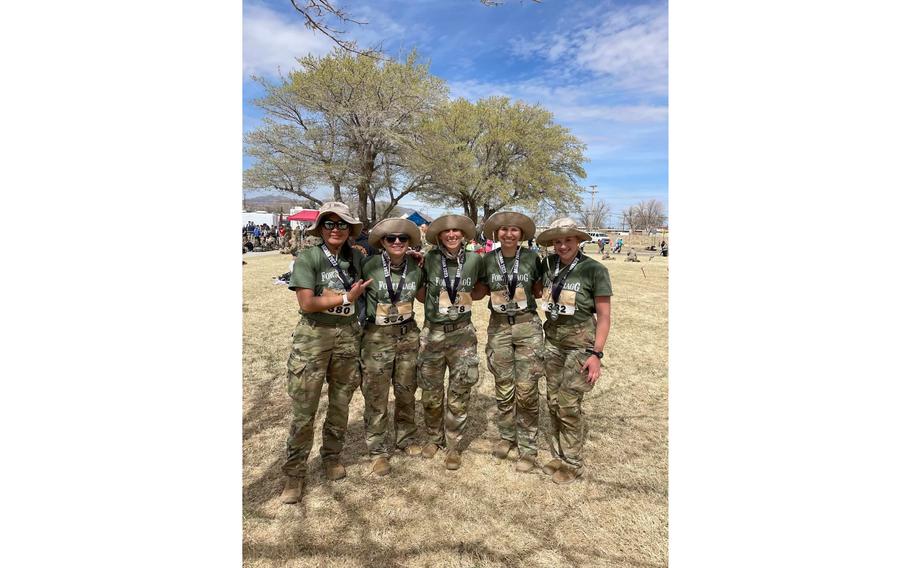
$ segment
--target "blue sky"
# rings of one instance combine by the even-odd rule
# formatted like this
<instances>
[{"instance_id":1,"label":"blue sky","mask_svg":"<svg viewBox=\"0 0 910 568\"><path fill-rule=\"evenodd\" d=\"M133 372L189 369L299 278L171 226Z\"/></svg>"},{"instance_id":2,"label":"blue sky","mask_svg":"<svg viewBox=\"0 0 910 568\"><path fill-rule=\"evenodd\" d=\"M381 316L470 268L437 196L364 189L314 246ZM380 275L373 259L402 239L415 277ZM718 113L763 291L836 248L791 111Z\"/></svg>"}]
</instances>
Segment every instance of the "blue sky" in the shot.
<instances>
[{"instance_id":1,"label":"blue sky","mask_svg":"<svg viewBox=\"0 0 910 568\"><path fill-rule=\"evenodd\" d=\"M584 186L597 185L597 197L610 205L613 215L642 200L656 198L668 205L667 125L668 121L668 18L666 2L622 2L571 0L545 0L541 3L507 0L499 7L485 7L477 0L377 0L339 4L353 17L368 24L347 26L345 38L355 39L362 46L381 44L386 53L394 55L416 48L422 58L430 60L430 72L446 80L452 98L463 97L472 100L499 94L547 107L558 122L587 144ZM243 21L244 131L257 127L261 114L249 101L262 92L249 78L253 74L271 78L296 66L295 56L329 53L333 46L331 40L305 29L302 16L293 10L289 0L245 0ZM424 210L435 216L445 211L405 199L404 205Z\"/></svg>"}]
</instances>

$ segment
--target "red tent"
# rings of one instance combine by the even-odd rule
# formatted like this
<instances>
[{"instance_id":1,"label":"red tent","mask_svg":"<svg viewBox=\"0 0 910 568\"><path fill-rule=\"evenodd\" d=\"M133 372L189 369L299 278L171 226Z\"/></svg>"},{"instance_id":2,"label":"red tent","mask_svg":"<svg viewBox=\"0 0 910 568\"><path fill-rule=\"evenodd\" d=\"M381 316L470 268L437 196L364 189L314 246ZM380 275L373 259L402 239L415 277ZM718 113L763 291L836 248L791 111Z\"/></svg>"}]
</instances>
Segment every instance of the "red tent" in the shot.
<instances>
[{"instance_id":1,"label":"red tent","mask_svg":"<svg viewBox=\"0 0 910 568\"><path fill-rule=\"evenodd\" d=\"M313 222L317 218L318 214L318 210L306 209L292 215L287 218L288 221Z\"/></svg>"}]
</instances>

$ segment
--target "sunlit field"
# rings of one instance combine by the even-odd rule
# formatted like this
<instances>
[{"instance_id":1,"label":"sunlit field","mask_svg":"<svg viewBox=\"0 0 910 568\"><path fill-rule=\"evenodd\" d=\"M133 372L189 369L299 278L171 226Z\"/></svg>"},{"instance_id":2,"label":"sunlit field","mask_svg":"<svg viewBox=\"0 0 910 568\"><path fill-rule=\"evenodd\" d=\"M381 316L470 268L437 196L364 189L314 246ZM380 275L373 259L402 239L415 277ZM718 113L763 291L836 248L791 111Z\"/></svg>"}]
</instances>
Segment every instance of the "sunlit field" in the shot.
<instances>
[{"instance_id":1,"label":"sunlit field","mask_svg":"<svg viewBox=\"0 0 910 568\"><path fill-rule=\"evenodd\" d=\"M472 396L467 429L468 445L461 470L446 471L441 451L431 460L395 453L390 476L373 477L364 439L363 398L359 390L354 395L343 459L348 477L335 483L324 479L318 455L327 400L323 391L302 502L286 506L279 501L283 480L281 471L290 416L290 400L286 392L286 366L292 332L298 319L294 294L272 280L289 269L290 255L244 256L243 303L243 554L245 566L434 567L567 566L666 566L668 554L667 507L668 258L640 256L640 263L624 262L626 249L613 260L604 261L613 283L612 327L605 351L605 374L583 402L588 427L584 479L569 485L556 485L538 469L532 474L514 472L515 452L502 462L489 454L497 439L493 378L485 367L487 317L486 300L473 303L481 376ZM550 426L541 382L541 462L550 458L545 439ZM417 422L423 426L418 390ZM423 323L422 305L417 304L418 323Z\"/></svg>"}]
</instances>

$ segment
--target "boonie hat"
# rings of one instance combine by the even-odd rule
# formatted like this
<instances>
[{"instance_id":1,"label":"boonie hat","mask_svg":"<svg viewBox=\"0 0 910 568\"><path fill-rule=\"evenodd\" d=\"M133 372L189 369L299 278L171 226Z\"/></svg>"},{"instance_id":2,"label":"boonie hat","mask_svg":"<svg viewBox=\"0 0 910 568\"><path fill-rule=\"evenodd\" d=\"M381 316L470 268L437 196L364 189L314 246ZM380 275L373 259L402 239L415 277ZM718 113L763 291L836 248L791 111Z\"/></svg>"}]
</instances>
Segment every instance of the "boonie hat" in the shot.
<instances>
[{"instance_id":1,"label":"boonie hat","mask_svg":"<svg viewBox=\"0 0 910 568\"><path fill-rule=\"evenodd\" d=\"M319 208L317 217L310 228L305 231L305 234L312 236L321 236L321 232L320 225L327 214L334 213L350 225L350 234L355 236L360 234L363 224L359 220L352 216L347 205L341 202L330 201L325 203Z\"/></svg>"},{"instance_id":2,"label":"boonie hat","mask_svg":"<svg viewBox=\"0 0 910 568\"><path fill-rule=\"evenodd\" d=\"M591 240L590 235L579 229L576 222L570 218L566 217L554 220L537 238L537 242L543 246L550 246L554 239L563 237L574 236L578 238L580 242Z\"/></svg>"},{"instance_id":3,"label":"boonie hat","mask_svg":"<svg viewBox=\"0 0 910 568\"><path fill-rule=\"evenodd\" d=\"M369 244L380 249L382 248L380 241L388 234L407 234L410 240L410 246L420 247L420 233L417 225L408 219L394 218L388 218L377 223L370 231L368 239Z\"/></svg>"},{"instance_id":4,"label":"boonie hat","mask_svg":"<svg viewBox=\"0 0 910 568\"><path fill-rule=\"evenodd\" d=\"M475 237L476 233L476 229L472 221L464 215L452 214L439 217L428 226L425 236L428 243L440 245L437 241L437 237L440 232L451 229L459 229L462 233L465 240L469 241Z\"/></svg>"},{"instance_id":5,"label":"boonie hat","mask_svg":"<svg viewBox=\"0 0 910 568\"><path fill-rule=\"evenodd\" d=\"M517 212L502 211L494 214L485 222L483 229L484 235L489 235L494 241L498 241L498 228L505 226L518 226L522 232L522 239L529 239L533 237L536 230L536 226L532 219L525 215Z\"/></svg>"}]
</instances>

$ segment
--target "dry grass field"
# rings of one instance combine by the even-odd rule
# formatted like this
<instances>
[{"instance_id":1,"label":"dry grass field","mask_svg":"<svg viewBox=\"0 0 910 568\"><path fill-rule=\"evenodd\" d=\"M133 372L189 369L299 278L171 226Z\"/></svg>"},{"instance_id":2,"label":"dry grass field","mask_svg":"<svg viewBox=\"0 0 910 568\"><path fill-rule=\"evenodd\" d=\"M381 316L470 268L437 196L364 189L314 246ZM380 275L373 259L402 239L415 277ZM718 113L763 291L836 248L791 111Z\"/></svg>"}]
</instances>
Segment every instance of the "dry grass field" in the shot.
<instances>
[{"instance_id":1,"label":"dry grass field","mask_svg":"<svg viewBox=\"0 0 910 568\"><path fill-rule=\"evenodd\" d=\"M431 460L394 455L391 476L372 477L364 439L363 399L359 390L352 401L348 433L342 458L349 475L338 483L325 481L318 457L326 399L323 393L302 503L285 506L277 500L282 487L281 467L290 414L286 385L286 364L292 332L298 318L294 295L283 286L272 285L274 277L288 270L289 255L245 257L243 289L243 557L245 566L344 567L470 567L667 566L668 551L667 385L668 375L668 259L660 257L638 263L603 261L610 271L614 291L612 327L606 349L605 375L583 402L589 431L585 448L586 474L582 481L559 487L541 472L525 474L514 472L515 451L503 462L489 455L497 438L493 378L483 366L487 319L485 301L474 304L482 376L471 397L467 436L471 441L460 470L446 471L441 451ZM541 396L541 460L549 459L545 438L550 422ZM422 413L418 402L417 421L422 428Z\"/></svg>"}]
</instances>

